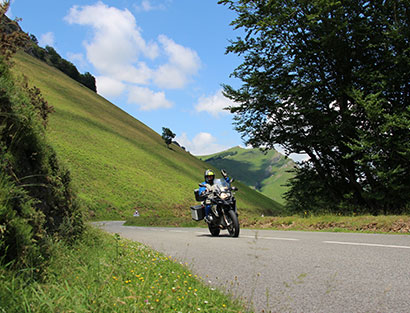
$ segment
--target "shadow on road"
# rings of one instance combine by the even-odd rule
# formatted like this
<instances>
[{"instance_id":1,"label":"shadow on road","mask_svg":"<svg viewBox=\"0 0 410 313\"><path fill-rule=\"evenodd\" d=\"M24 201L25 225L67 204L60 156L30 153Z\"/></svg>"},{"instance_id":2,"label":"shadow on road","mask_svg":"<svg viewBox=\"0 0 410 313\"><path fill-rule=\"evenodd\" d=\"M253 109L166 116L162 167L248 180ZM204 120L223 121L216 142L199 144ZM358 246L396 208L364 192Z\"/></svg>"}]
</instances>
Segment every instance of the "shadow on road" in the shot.
<instances>
[{"instance_id":1,"label":"shadow on road","mask_svg":"<svg viewBox=\"0 0 410 313\"><path fill-rule=\"evenodd\" d=\"M221 234L217 236L213 236L210 234L199 234L195 236L198 237L205 237L218 239L219 238L231 238L235 239L232 237L228 234Z\"/></svg>"}]
</instances>

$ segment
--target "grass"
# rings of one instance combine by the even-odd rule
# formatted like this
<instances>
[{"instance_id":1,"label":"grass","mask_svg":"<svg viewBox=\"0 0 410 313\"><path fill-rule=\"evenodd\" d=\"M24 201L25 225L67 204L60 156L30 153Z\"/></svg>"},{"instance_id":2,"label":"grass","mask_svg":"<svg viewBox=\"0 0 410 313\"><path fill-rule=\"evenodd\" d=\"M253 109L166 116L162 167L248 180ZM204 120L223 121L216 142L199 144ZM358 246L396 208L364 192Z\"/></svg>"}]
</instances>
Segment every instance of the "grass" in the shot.
<instances>
[{"instance_id":1,"label":"grass","mask_svg":"<svg viewBox=\"0 0 410 313\"><path fill-rule=\"evenodd\" d=\"M157 252L141 244L122 239L119 235L109 235L90 227L82 239L71 248L60 242L54 242L51 261L41 274L42 280L32 280L26 272L15 273L0 267L0 312L146 312L246 312L245 306L222 292L205 284L202 278L191 273L187 266L172 258ZM36 273L36 268L30 272Z\"/></svg>"},{"instance_id":2,"label":"grass","mask_svg":"<svg viewBox=\"0 0 410 313\"><path fill-rule=\"evenodd\" d=\"M410 216L406 215L397 216L391 215L387 216L383 215L377 216L366 215L356 216L328 215L321 215L317 216L311 215L303 216L269 217L246 217L241 220L241 226L245 227L265 229L284 230L307 231L319 231L342 232L357 232L380 233L410 234Z\"/></svg>"},{"instance_id":3,"label":"grass","mask_svg":"<svg viewBox=\"0 0 410 313\"><path fill-rule=\"evenodd\" d=\"M62 161L70 170L74 187L90 218L95 220L110 219L123 219L132 215L137 207L143 216L154 217L159 214L161 216L190 216L189 207L195 203L193 191L203 179L203 173L210 165L202 161L175 145L171 145L169 150L160 135L119 108L54 68L24 53L18 53L15 58L14 72L19 75L24 74L27 78L29 85L38 87L49 104L54 107L55 112L50 115L47 136ZM283 210L281 205L246 186L238 182L238 207L250 214L258 215L263 214L276 215Z\"/></svg>"}]
</instances>

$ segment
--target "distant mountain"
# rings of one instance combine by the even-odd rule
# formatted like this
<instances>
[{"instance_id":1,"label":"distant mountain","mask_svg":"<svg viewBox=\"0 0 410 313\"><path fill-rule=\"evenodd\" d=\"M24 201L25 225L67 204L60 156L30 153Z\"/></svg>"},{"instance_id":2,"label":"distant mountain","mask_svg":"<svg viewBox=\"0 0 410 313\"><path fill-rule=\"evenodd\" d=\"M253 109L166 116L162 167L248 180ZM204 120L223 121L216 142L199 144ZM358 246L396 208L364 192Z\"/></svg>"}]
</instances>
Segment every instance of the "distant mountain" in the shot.
<instances>
[{"instance_id":1,"label":"distant mountain","mask_svg":"<svg viewBox=\"0 0 410 313\"><path fill-rule=\"evenodd\" d=\"M288 189L285 185L292 174L287 172L296 166L293 161L275 150L271 150L265 153L258 149L247 149L239 147L235 147L228 150L215 154L203 156L198 156L199 159L206 162L215 167L221 169L226 169L230 175L245 184L259 191L270 198L280 203L284 203L282 196Z\"/></svg>"}]
</instances>

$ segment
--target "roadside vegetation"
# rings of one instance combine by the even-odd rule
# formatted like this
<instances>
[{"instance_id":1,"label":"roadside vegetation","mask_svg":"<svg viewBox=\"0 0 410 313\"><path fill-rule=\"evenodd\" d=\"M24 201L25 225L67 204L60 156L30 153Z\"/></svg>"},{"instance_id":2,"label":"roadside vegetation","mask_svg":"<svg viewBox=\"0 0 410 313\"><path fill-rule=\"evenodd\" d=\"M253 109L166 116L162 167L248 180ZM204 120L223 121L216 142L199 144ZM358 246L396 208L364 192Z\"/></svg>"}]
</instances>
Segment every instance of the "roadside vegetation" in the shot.
<instances>
[{"instance_id":1,"label":"roadside vegetation","mask_svg":"<svg viewBox=\"0 0 410 313\"><path fill-rule=\"evenodd\" d=\"M17 268L24 267L41 266L48 257L49 238L63 238L68 242L73 241L81 234L83 227L83 220L82 211L77 201L76 196L71 187L71 177L69 172L61 163L55 151L45 138L46 128L48 124L48 116L54 110L42 96L38 88L34 86L29 86L23 77L15 78L9 70L12 64L11 57L16 50L23 46L26 39L25 34L17 33L8 34L2 33L0 37L0 99L1 103L0 112L0 263L8 263ZM0 18L4 14L5 4L0 4Z\"/></svg>"},{"instance_id":2,"label":"roadside vegetation","mask_svg":"<svg viewBox=\"0 0 410 313\"><path fill-rule=\"evenodd\" d=\"M246 312L245 305L219 290L207 285L204 279L193 274L187 266L172 258L157 252L141 244L122 239L117 235L112 236L90 226L84 232L81 238L70 246L61 241L53 241L50 246L51 255L47 267L39 272L38 268L30 268L12 272L0 266L0 312L14 313L27 312L236 312Z\"/></svg>"},{"instance_id":3,"label":"roadside vegetation","mask_svg":"<svg viewBox=\"0 0 410 313\"><path fill-rule=\"evenodd\" d=\"M358 232L377 233L400 234L410 234L410 215L385 215L376 216L368 215L360 215L350 216L330 214L326 215L311 215L307 213L303 216L268 217L254 217L241 219L241 226L246 227L260 229L265 229L303 231L316 231L339 232Z\"/></svg>"}]
</instances>

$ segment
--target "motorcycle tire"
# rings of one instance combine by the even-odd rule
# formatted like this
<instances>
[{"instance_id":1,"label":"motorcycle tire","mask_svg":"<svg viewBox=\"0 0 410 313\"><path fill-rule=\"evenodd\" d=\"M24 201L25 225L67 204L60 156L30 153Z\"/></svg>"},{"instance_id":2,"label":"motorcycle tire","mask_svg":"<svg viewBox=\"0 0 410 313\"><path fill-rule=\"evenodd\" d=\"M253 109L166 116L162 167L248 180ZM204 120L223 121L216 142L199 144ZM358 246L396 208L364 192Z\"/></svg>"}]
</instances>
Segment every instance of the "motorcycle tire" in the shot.
<instances>
[{"instance_id":1,"label":"motorcycle tire","mask_svg":"<svg viewBox=\"0 0 410 313\"><path fill-rule=\"evenodd\" d=\"M212 224L208 224L208 227L210 232L212 236L219 236L220 232L220 229L216 227L211 225Z\"/></svg>"},{"instance_id":2,"label":"motorcycle tire","mask_svg":"<svg viewBox=\"0 0 410 313\"><path fill-rule=\"evenodd\" d=\"M231 222L227 229L228 229L229 235L232 237L238 237L240 229L239 222L237 215L233 210L229 210L227 215L227 219Z\"/></svg>"}]
</instances>

